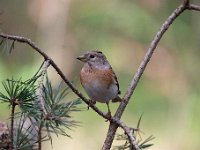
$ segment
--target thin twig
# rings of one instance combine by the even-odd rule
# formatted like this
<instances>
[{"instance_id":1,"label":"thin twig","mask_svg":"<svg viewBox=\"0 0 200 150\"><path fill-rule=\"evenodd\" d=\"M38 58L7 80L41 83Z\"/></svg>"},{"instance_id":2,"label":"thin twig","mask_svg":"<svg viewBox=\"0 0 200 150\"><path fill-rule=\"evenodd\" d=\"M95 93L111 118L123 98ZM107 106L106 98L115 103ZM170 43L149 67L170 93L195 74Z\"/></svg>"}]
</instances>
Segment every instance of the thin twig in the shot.
<instances>
[{"instance_id":1,"label":"thin twig","mask_svg":"<svg viewBox=\"0 0 200 150\"><path fill-rule=\"evenodd\" d=\"M200 11L200 6L192 4L189 4L187 7L187 9L191 10Z\"/></svg>"},{"instance_id":2,"label":"thin twig","mask_svg":"<svg viewBox=\"0 0 200 150\"><path fill-rule=\"evenodd\" d=\"M123 113L134 91L145 69L147 65L153 54L153 53L162 37L167 30L176 18L183 12L187 9L189 8L187 7L192 5L190 3L189 5L189 0L185 0L182 4L175 9L173 13L169 16L155 36L151 44L144 57L142 62L141 63L128 88L127 91L124 96L123 100L117 110L114 116L115 117L119 120L120 120ZM114 139L114 137L118 127L119 126L112 122L110 122L110 124L106 139L105 140L103 147L103 150L108 150L110 149Z\"/></svg>"},{"instance_id":3,"label":"thin twig","mask_svg":"<svg viewBox=\"0 0 200 150\"><path fill-rule=\"evenodd\" d=\"M41 72L41 76L39 82L38 80L39 85L38 96L37 101L38 101L37 103L41 110L43 112L41 116L41 120L38 131L38 150L41 150L42 148L42 132L43 122L43 118L44 118L48 115L46 110L45 107L45 102L43 92L44 94L43 88L43 84L45 75L47 74L47 70L50 65L50 61L48 60L46 60L43 65Z\"/></svg>"},{"instance_id":4,"label":"thin twig","mask_svg":"<svg viewBox=\"0 0 200 150\"><path fill-rule=\"evenodd\" d=\"M125 133L128 137L130 144L133 145L133 146L135 150L139 150L140 149L137 142L136 141L136 140L131 129L124 124L121 120L114 118L113 118L115 123L119 125L120 125L120 126L125 132Z\"/></svg>"},{"instance_id":5,"label":"thin twig","mask_svg":"<svg viewBox=\"0 0 200 150\"><path fill-rule=\"evenodd\" d=\"M43 121L43 116L41 116L41 121L39 125L38 134L38 150L42 150L42 131L44 120Z\"/></svg>"},{"instance_id":6,"label":"thin twig","mask_svg":"<svg viewBox=\"0 0 200 150\"><path fill-rule=\"evenodd\" d=\"M11 131L10 132L11 136L10 134L11 141L10 150L13 150L14 146L14 134L15 130L14 132L14 126L15 112L15 105L16 107L15 99L14 98L12 104L11 108L12 106L11 113Z\"/></svg>"}]
</instances>

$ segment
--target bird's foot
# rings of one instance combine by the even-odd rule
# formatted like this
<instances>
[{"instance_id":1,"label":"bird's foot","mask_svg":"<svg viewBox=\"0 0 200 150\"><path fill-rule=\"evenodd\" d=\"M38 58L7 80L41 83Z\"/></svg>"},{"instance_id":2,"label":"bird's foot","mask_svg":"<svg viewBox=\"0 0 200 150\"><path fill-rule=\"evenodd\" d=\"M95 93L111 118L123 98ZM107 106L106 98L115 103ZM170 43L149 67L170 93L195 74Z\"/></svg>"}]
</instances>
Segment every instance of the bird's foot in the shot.
<instances>
[{"instance_id":1,"label":"bird's foot","mask_svg":"<svg viewBox=\"0 0 200 150\"><path fill-rule=\"evenodd\" d=\"M107 122L111 120L112 116L110 111L108 111L106 115L107 118L105 122Z\"/></svg>"},{"instance_id":2,"label":"bird's foot","mask_svg":"<svg viewBox=\"0 0 200 150\"><path fill-rule=\"evenodd\" d=\"M113 103L120 102L123 100L118 96L114 99L112 99L112 101Z\"/></svg>"},{"instance_id":3,"label":"bird's foot","mask_svg":"<svg viewBox=\"0 0 200 150\"><path fill-rule=\"evenodd\" d=\"M91 108L91 106L96 104L96 101L92 100L89 100L88 109L88 111L90 106Z\"/></svg>"}]
</instances>

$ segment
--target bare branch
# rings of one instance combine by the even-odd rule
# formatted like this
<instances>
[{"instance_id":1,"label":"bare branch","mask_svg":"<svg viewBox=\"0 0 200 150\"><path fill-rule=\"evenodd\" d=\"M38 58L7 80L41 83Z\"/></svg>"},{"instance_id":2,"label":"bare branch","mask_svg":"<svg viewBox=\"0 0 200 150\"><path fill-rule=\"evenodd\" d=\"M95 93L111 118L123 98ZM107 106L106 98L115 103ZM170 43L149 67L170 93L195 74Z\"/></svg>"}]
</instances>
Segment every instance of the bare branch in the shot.
<instances>
[{"instance_id":1,"label":"bare branch","mask_svg":"<svg viewBox=\"0 0 200 150\"><path fill-rule=\"evenodd\" d=\"M189 4L187 7L187 9L191 10L200 11L200 6L192 4Z\"/></svg>"},{"instance_id":2,"label":"bare branch","mask_svg":"<svg viewBox=\"0 0 200 150\"><path fill-rule=\"evenodd\" d=\"M136 140L133 134L132 130L130 130L130 128L125 125L121 120L113 118L113 119L117 125L118 124L125 132L125 133L128 137L130 144L133 145L133 146L135 150L139 150L140 149L137 142L136 141Z\"/></svg>"},{"instance_id":3,"label":"bare branch","mask_svg":"<svg viewBox=\"0 0 200 150\"><path fill-rule=\"evenodd\" d=\"M184 1L180 6L176 8L174 12L170 15L161 27L159 31L158 31L150 45L150 46L145 55L142 62L141 63L136 73L133 78L129 87L128 88L126 94L125 92L124 100L125 100L127 104L132 95L136 87L138 82L142 75L147 65L153 54L153 53L162 37L164 34L168 29L173 22L186 8L188 1Z\"/></svg>"},{"instance_id":4,"label":"bare branch","mask_svg":"<svg viewBox=\"0 0 200 150\"><path fill-rule=\"evenodd\" d=\"M128 88L127 91L124 96L123 100L117 110L114 116L115 117L116 117L119 121L121 117L132 95L143 73L147 65L153 54L153 53L162 37L167 30L173 22L180 14L186 10L189 5L189 0L185 0L181 5L177 7L174 11L167 19L161 27L159 31L158 31L150 45L150 46L145 55L142 62L141 63ZM116 131L118 127L119 126L112 122L110 122L110 124L106 139L105 140L103 147L103 150L108 150L110 149L113 142Z\"/></svg>"}]
</instances>

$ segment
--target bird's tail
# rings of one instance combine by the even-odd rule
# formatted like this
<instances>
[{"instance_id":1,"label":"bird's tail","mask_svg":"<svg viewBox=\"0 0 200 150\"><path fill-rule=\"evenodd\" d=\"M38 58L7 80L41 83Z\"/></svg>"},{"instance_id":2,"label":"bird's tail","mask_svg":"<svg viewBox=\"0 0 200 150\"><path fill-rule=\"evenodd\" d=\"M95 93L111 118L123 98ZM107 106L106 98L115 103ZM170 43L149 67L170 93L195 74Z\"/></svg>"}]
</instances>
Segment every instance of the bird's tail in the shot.
<instances>
[{"instance_id":1,"label":"bird's tail","mask_svg":"<svg viewBox=\"0 0 200 150\"><path fill-rule=\"evenodd\" d=\"M113 104L114 103L117 102L121 102L123 100L118 96L114 99L112 99Z\"/></svg>"}]
</instances>

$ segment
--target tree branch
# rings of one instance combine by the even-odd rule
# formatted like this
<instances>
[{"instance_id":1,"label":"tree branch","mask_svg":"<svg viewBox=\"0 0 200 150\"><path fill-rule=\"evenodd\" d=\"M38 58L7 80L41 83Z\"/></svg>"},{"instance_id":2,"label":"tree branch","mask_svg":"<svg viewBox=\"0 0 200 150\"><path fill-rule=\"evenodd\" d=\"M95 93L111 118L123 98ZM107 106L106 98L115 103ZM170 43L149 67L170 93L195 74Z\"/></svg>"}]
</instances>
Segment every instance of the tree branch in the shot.
<instances>
[{"instance_id":1,"label":"tree branch","mask_svg":"<svg viewBox=\"0 0 200 150\"><path fill-rule=\"evenodd\" d=\"M15 104L16 100L16 99L11 100L13 101L11 107L12 107L11 112L11 127L10 131L11 129L10 133L11 135L10 136L11 140L9 149L12 150L14 147L14 134L15 130L14 132L14 126L15 112L16 102Z\"/></svg>"},{"instance_id":2,"label":"tree branch","mask_svg":"<svg viewBox=\"0 0 200 150\"><path fill-rule=\"evenodd\" d=\"M41 150L42 148L42 131L43 123L43 119L48 115L46 110L45 107L45 103L43 91L43 86L44 78L47 73L47 70L50 65L50 64L49 60L46 60L43 65L42 67L40 80L38 82L39 86L38 93L37 103L42 112L40 126L39 124L38 135L38 150Z\"/></svg>"},{"instance_id":3,"label":"tree branch","mask_svg":"<svg viewBox=\"0 0 200 150\"><path fill-rule=\"evenodd\" d=\"M136 141L135 136L134 138L133 133L130 129L130 128L125 125L121 120L114 118L113 118L116 124L118 124L125 132L125 133L128 137L130 144L133 145L134 149L136 150L140 150L140 149L137 142Z\"/></svg>"},{"instance_id":4,"label":"tree branch","mask_svg":"<svg viewBox=\"0 0 200 150\"><path fill-rule=\"evenodd\" d=\"M70 87L73 92L87 104L89 105L90 104L86 97L82 96L84 95L78 91L75 87L66 77L60 69L52 59L37 46L29 39L28 39L24 37L10 35L2 33L0 33L0 37L11 40L13 40L18 42L27 44L35 50L41 55L42 55L45 61L45 62L49 62L44 66L47 66L43 69L47 68L49 65L50 64L56 71L66 84ZM125 124L120 121L117 121L114 117L108 118L106 114L100 110L94 105L90 105L91 108L101 116L107 120L109 120L111 122L115 122L118 126L122 128L129 138L131 141L132 139L131 143L134 143L134 139L133 135L131 135L129 130L130 130ZM139 147L136 144L135 142L136 147ZM44 69L43 73L46 71ZM44 112L46 111L44 110L43 110Z\"/></svg>"},{"instance_id":5,"label":"tree branch","mask_svg":"<svg viewBox=\"0 0 200 150\"><path fill-rule=\"evenodd\" d=\"M41 55L42 55L45 61L48 60L51 65L56 71L63 80L77 96L82 99L85 103L89 105L89 102L85 96L82 96L84 95L77 90L79 89L76 89L74 85L66 78L64 74L52 59L37 46L36 45L36 44L31 41L31 40L24 37L19 36L15 36L2 33L0 33L0 37L7 39L16 41L21 43L25 43L27 44L35 50ZM99 110L96 106L92 105L90 105L91 108L101 116L106 119L108 119L106 115L106 114Z\"/></svg>"},{"instance_id":6,"label":"tree branch","mask_svg":"<svg viewBox=\"0 0 200 150\"><path fill-rule=\"evenodd\" d=\"M139 150L139 147L131 131L120 119L137 85L147 65L153 54L153 53L162 37L167 30L176 18L183 12L187 9L189 10L193 10L200 11L200 6L191 4L190 5L189 0L184 0L184 1L168 18L161 27L159 31L158 31L145 55L143 60L140 65L129 86L123 98L123 100L120 104L114 116L109 120L110 124L106 139L103 146L103 150L109 150L113 142L116 131L118 127L120 127L124 130L128 137L130 142L134 147L134 149ZM60 69L52 59L38 47L34 44L31 40L24 37L9 35L2 33L0 33L0 37L11 40L16 41L27 44L35 50L41 55L42 55L45 61L47 61L48 60L51 65L56 71L59 75L64 81L78 97L82 99L85 103L89 105L89 102L87 98L75 88L75 86L68 80ZM91 108L101 116L106 119L110 119L105 114L94 105L90 105Z\"/></svg>"},{"instance_id":7,"label":"tree branch","mask_svg":"<svg viewBox=\"0 0 200 150\"><path fill-rule=\"evenodd\" d=\"M189 4L189 0L184 0L181 5L177 7L174 11L167 19L163 24L160 29L155 36L153 40L150 45L150 46L145 55L142 62L141 63L128 88L123 98L123 100L117 110L114 116L115 118L116 116L117 120L120 120L123 113L134 91L145 69L147 65L153 54L153 53L162 37L167 30L176 18L187 9L199 9L199 6ZM108 150L110 149L113 142L116 131L117 131L118 125L113 122L110 122L110 124L106 139L105 140L103 147L103 150Z\"/></svg>"},{"instance_id":8,"label":"tree branch","mask_svg":"<svg viewBox=\"0 0 200 150\"><path fill-rule=\"evenodd\" d=\"M39 107L43 113L44 116L48 115L47 114L47 112L45 108L45 104L43 92L43 84L44 78L47 72L47 70L49 66L50 65L49 60L46 60L43 65L43 67L41 71L41 76L39 82L38 80L39 87L37 101L37 103Z\"/></svg>"},{"instance_id":9,"label":"tree branch","mask_svg":"<svg viewBox=\"0 0 200 150\"><path fill-rule=\"evenodd\" d=\"M200 11L200 6L192 4L189 4L187 7L187 9L191 10Z\"/></svg>"}]
</instances>

